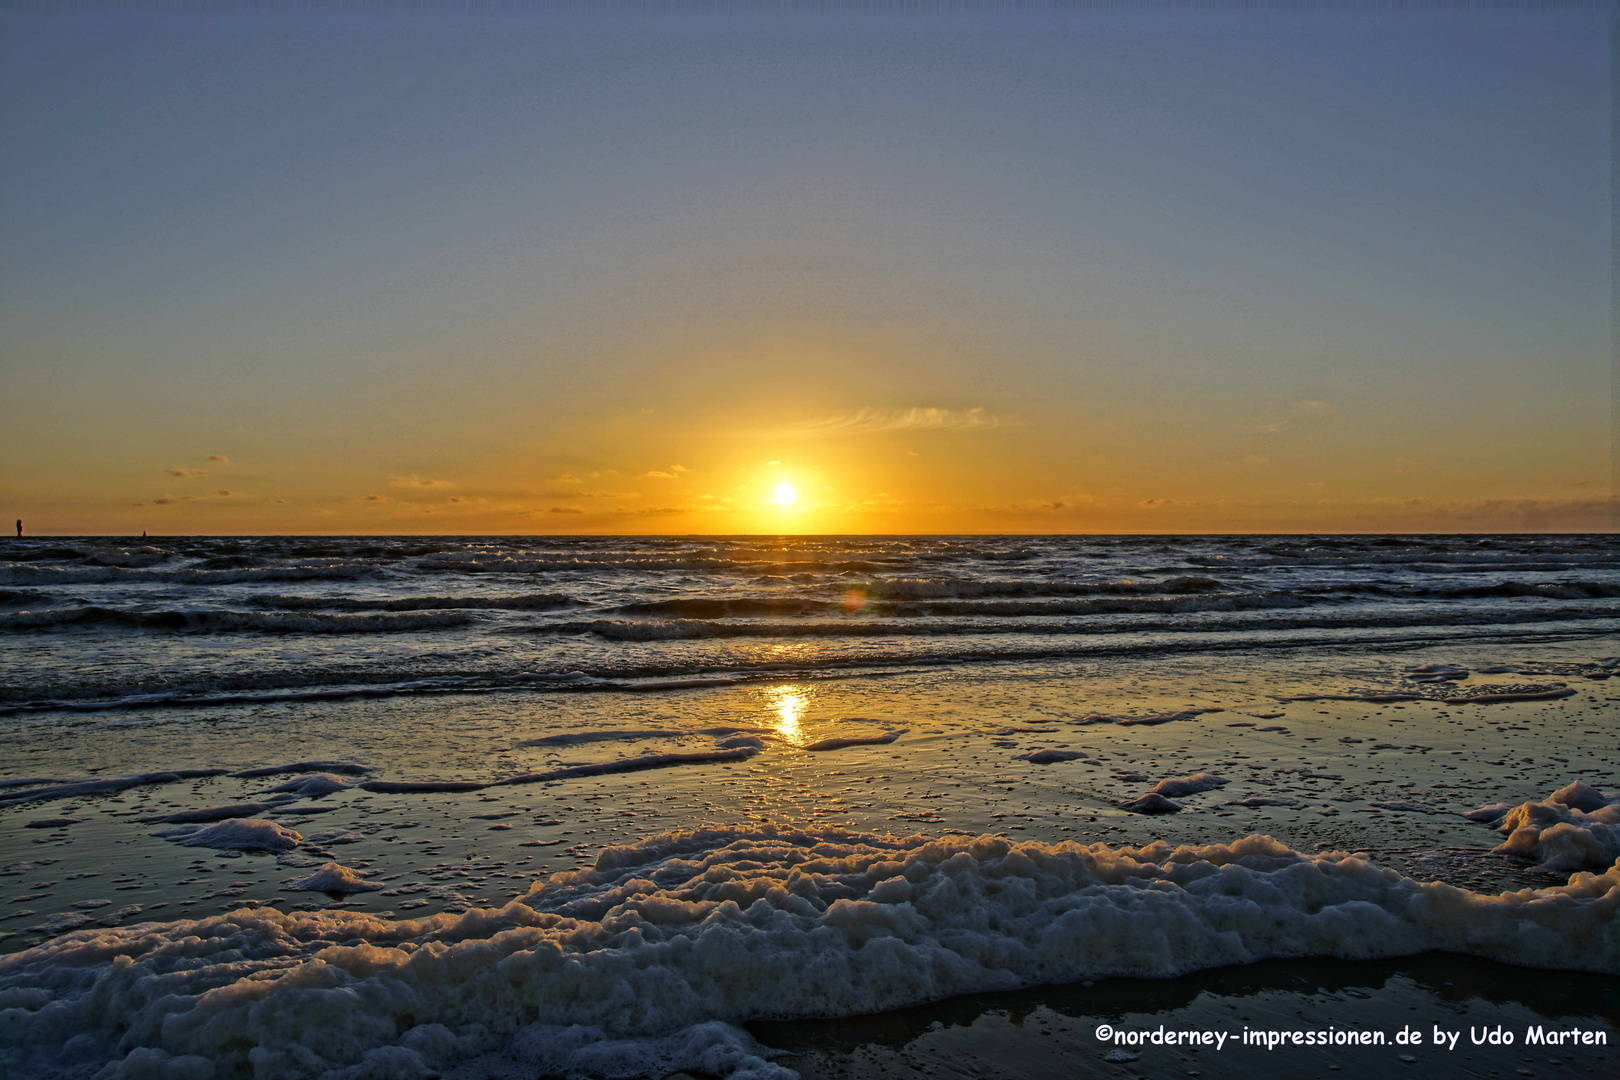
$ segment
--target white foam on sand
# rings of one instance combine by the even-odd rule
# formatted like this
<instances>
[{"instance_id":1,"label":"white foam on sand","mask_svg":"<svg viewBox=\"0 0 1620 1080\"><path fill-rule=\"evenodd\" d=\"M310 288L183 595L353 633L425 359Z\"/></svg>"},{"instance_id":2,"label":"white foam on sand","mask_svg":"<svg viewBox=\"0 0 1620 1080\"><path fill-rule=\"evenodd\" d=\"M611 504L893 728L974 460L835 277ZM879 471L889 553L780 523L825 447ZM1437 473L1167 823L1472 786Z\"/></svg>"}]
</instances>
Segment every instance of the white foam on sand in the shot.
<instances>
[{"instance_id":1,"label":"white foam on sand","mask_svg":"<svg viewBox=\"0 0 1620 1080\"><path fill-rule=\"evenodd\" d=\"M1161 781L1139 798L1120 804L1121 808L1134 813L1148 814L1175 813L1185 808L1173 799L1221 788L1229 782L1223 778L1209 772L1200 772L1187 777L1169 778Z\"/></svg>"},{"instance_id":2,"label":"white foam on sand","mask_svg":"<svg viewBox=\"0 0 1620 1080\"><path fill-rule=\"evenodd\" d=\"M306 877L287 881L281 885L281 889L293 891L314 891L344 893L354 893L381 890L384 885L364 880L355 870L330 862L323 865L319 871Z\"/></svg>"},{"instance_id":3,"label":"white foam on sand","mask_svg":"<svg viewBox=\"0 0 1620 1080\"><path fill-rule=\"evenodd\" d=\"M1185 808L1181 805L1153 790L1136 799L1120 804L1120 808L1134 813L1148 814L1175 813Z\"/></svg>"},{"instance_id":4,"label":"white foam on sand","mask_svg":"<svg viewBox=\"0 0 1620 1080\"><path fill-rule=\"evenodd\" d=\"M1164 779L1151 789L1154 793L1170 798L1178 798L1224 787L1229 782L1218 775L1206 772L1200 772L1187 777Z\"/></svg>"},{"instance_id":5,"label":"white foam on sand","mask_svg":"<svg viewBox=\"0 0 1620 1080\"><path fill-rule=\"evenodd\" d=\"M43 922L27 927L28 931L47 934L54 934L69 930L75 929L89 922L91 916L78 912L60 912L47 917Z\"/></svg>"},{"instance_id":6,"label":"white foam on sand","mask_svg":"<svg viewBox=\"0 0 1620 1080\"><path fill-rule=\"evenodd\" d=\"M755 1018L863 1014L973 992L1117 975L1163 976L1274 957L1384 957L1443 950L1535 967L1620 974L1620 868L1574 875L1566 886L1486 896L1438 883L1420 883L1346 853L1300 854L1262 836L1206 847L1015 844L998 837L894 838L829 829L814 832L767 825L666 834L602 851L592 869L556 874L503 908L396 921L357 911L284 912L264 907L192 922L83 929L0 960L0 1034L14 1049L13 1070L29 1077L178 1075L245 1074L267 1077L425 1076L491 1061L546 1063L539 1071L658 1072L679 1068L742 1077L775 1071L733 1028L714 1027ZM597 1052L621 1063L612 1071L579 1065Z\"/></svg>"},{"instance_id":7,"label":"white foam on sand","mask_svg":"<svg viewBox=\"0 0 1620 1080\"><path fill-rule=\"evenodd\" d=\"M210 825L185 825L153 834L186 846L197 846L231 850L289 851L303 841L299 833L267 820L246 818L235 818Z\"/></svg>"},{"instance_id":8,"label":"white foam on sand","mask_svg":"<svg viewBox=\"0 0 1620 1080\"><path fill-rule=\"evenodd\" d=\"M274 793L291 793L305 797L320 797L351 788L353 784L332 773L318 773L285 782L270 789Z\"/></svg>"},{"instance_id":9,"label":"white foam on sand","mask_svg":"<svg viewBox=\"0 0 1620 1080\"><path fill-rule=\"evenodd\" d=\"M1620 857L1620 797L1608 795L1583 782L1576 781L1559 790L1541 802L1514 805L1499 803L1480 807L1466 814L1469 819L1492 825L1508 837L1495 851L1535 859L1539 869L1560 872L1607 867Z\"/></svg>"}]
</instances>

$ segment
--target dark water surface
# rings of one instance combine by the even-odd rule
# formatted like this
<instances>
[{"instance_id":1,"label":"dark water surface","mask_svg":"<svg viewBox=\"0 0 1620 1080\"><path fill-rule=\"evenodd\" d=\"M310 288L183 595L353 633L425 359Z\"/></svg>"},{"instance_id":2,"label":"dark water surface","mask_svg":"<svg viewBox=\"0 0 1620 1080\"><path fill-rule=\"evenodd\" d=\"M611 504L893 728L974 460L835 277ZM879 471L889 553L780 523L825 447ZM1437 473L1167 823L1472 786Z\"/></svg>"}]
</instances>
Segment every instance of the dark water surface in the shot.
<instances>
[{"instance_id":1,"label":"dark water surface","mask_svg":"<svg viewBox=\"0 0 1620 1080\"><path fill-rule=\"evenodd\" d=\"M1038 666L1057 658L1386 643L1422 644L1509 634L1517 640L1613 634L1620 624L1620 551L1608 536L1308 537L1010 537L434 538L36 539L8 544L0 564L0 631L10 674L0 677L0 710L223 704L350 694L405 695L502 690L609 690L692 679L773 679L998 662Z\"/></svg>"},{"instance_id":2,"label":"dark water surface","mask_svg":"<svg viewBox=\"0 0 1620 1080\"><path fill-rule=\"evenodd\" d=\"M1191 974L1172 981L1121 979L973 996L890 1013L833 1021L762 1022L748 1025L761 1042L793 1053L781 1061L811 1078L975 1078L979 1080L1078 1077L1365 1077L1395 1075L1453 1078L1519 1077L1610 1077L1620 1056L1620 981L1613 977L1531 971L1472 958L1433 953L1392 961L1270 961ZM1385 1044L1323 1046L1243 1044L1244 1033L1384 1034ZM1097 1037L1103 1025L1130 1033L1230 1032L1226 1043L1126 1046ZM1544 1034L1573 1031L1607 1043L1525 1044L1532 1028Z\"/></svg>"},{"instance_id":3,"label":"dark water surface","mask_svg":"<svg viewBox=\"0 0 1620 1080\"><path fill-rule=\"evenodd\" d=\"M551 1076L901 1077L1620 1076L1620 679L1620 550L1609 536L1016 537L32 539L5 547L0 571L0 1075L85 1080L529 1080ZM1112 1045L1097 1038L1101 1025L1128 1031L1384 1031L1385 1046ZM1604 1034L1606 1045L1525 1046L1536 1026ZM1499 1025L1515 1044L1470 1044ZM1455 1049L1434 1046L1434 1027L1460 1033Z\"/></svg>"}]
</instances>

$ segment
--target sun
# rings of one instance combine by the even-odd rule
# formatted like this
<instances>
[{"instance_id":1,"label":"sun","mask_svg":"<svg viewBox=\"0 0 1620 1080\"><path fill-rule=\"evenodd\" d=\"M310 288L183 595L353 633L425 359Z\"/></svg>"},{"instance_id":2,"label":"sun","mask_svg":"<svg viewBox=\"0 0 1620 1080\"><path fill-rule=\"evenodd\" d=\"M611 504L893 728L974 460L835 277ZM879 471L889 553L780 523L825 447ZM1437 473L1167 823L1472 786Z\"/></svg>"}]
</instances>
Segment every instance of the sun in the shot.
<instances>
[{"instance_id":1,"label":"sun","mask_svg":"<svg viewBox=\"0 0 1620 1080\"><path fill-rule=\"evenodd\" d=\"M793 506L797 500L797 492L792 484L783 482L776 485L774 489L771 501L777 505L784 508Z\"/></svg>"}]
</instances>

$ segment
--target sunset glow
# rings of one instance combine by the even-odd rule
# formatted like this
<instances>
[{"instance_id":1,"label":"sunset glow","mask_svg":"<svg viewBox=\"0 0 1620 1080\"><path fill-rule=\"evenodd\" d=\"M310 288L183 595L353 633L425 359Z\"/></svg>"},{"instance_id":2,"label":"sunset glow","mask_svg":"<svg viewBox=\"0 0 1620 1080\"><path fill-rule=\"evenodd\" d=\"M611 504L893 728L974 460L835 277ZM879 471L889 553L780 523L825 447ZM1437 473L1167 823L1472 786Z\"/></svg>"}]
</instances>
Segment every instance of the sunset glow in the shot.
<instances>
[{"instance_id":1,"label":"sunset glow","mask_svg":"<svg viewBox=\"0 0 1620 1080\"><path fill-rule=\"evenodd\" d=\"M1534 49L1403 25L1384 36L1317 39L1292 22L1094 23L1083 17L827 18L815 32L790 20L673 19L666 25L601 12L568 23L407 20L396 35L293 19L275 23L276 49L207 21L12 17L0 117L6 137L9 257L0 268L0 355L12 417L0 435L10 512L37 533L376 534L1097 533L1586 529L1612 527L1609 386L1605 37L1554 19L1538 22Z\"/></svg>"},{"instance_id":2,"label":"sunset glow","mask_svg":"<svg viewBox=\"0 0 1620 1080\"><path fill-rule=\"evenodd\" d=\"M1615 3L1136 4L1128 3L21 3L0 8L0 523L0 986L4 1077L846 1079L1378 1074L1418 1060L1429 1080L1501 1075L1519 1051L1554 1044L1561 1075L1615 1075L1620 795L1596 785L1620 775L1620 313L1614 279Z\"/></svg>"}]
</instances>

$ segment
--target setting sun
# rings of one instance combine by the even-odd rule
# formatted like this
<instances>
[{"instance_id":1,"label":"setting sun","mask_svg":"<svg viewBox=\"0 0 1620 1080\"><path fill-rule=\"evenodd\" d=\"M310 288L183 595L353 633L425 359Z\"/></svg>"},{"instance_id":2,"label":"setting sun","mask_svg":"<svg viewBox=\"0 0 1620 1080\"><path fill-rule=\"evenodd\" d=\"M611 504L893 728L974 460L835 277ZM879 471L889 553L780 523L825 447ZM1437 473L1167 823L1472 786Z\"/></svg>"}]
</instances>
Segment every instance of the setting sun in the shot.
<instances>
[{"instance_id":1,"label":"setting sun","mask_svg":"<svg viewBox=\"0 0 1620 1080\"><path fill-rule=\"evenodd\" d=\"M1154 3L483 4L180 4L0 2L0 384L0 752L0 1076L569 1077L900 1080L1142 1072L1313 1077L1421 1063L1432 1080L1502 1074L1522 1049L1571 1076L1620 1074L1620 370L1614 349L1615 1L1460 3Z\"/></svg>"}]
</instances>

